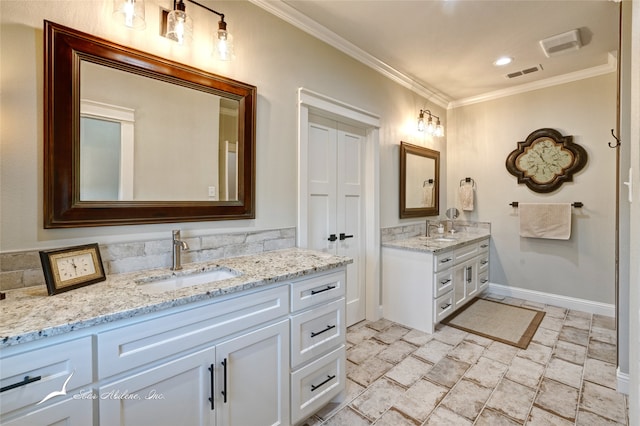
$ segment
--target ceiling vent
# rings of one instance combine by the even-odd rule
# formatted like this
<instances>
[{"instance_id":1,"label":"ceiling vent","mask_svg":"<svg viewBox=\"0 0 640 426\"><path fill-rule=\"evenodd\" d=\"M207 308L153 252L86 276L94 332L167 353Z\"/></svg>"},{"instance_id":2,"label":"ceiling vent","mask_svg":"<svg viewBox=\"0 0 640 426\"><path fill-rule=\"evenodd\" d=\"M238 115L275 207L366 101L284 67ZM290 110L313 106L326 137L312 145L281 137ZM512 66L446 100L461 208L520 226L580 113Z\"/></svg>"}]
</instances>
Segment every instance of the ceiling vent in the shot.
<instances>
[{"instance_id":1,"label":"ceiling vent","mask_svg":"<svg viewBox=\"0 0 640 426\"><path fill-rule=\"evenodd\" d=\"M545 54L548 58L569 52L576 51L582 47L579 30L576 29L544 39L539 42Z\"/></svg>"},{"instance_id":2,"label":"ceiling vent","mask_svg":"<svg viewBox=\"0 0 640 426\"><path fill-rule=\"evenodd\" d=\"M506 78L510 78L509 79L522 76L525 75L542 70L543 69L541 65L537 65L539 66L536 66L517 71L507 74L506 73Z\"/></svg>"}]
</instances>

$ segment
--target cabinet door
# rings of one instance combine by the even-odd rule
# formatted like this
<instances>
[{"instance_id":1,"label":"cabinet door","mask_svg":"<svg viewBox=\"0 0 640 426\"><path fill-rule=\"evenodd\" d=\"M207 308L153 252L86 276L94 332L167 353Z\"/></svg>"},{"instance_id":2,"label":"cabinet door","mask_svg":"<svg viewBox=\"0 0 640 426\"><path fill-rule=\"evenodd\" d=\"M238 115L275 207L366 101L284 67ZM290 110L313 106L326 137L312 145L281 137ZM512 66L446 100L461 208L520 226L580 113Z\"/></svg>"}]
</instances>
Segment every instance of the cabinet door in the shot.
<instances>
[{"instance_id":1,"label":"cabinet door","mask_svg":"<svg viewBox=\"0 0 640 426\"><path fill-rule=\"evenodd\" d=\"M210 399L212 395L213 374L209 369L215 361L215 349L209 348L164 363L99 388L99 416L101 425L137 426L142 425L166 426L185 425L213 425L215 421L213 406Z\"/></svg>"},{"instance_id":2,"label":"cabinet door","mask_svg":"<svg viewBox=\"0 0 640 426\"><path fill-rule=\"evenodd\" d=\"M72 397L55 404L39 409L34 410L20 417L7 421L2 421L2 425L9 426L57 425L80 426L90 425L93 423L92 400L88 399L77 399Z\"/></svg>"},{"instance_id":3,"label":"cabinet door","mask_svg":"<svg viewBox=\"0 0 640 426\"><path fill-rule=\"evenodd\" d=\"M477 258L472 261L466 262L465 273L465 285L466 287L465 292L466 292L465 296L468 302L472 298L476 296L478 292L478 262Z\"/></svg>"},{"instance_id":4,"label":"cabinet door","mask_svg":"<svg viewBox=\"0 0 640 426\"><path fill-rule=\"evenodd\" d=\"M240 426L289 425L289 320L284 320L233 339L216 346L216 380L217 388L216 403L217 421L219 425Z\"/></svg>"},{"instance_id":5,"label":"cabinet door","mask_svg":"<svg viewBox=\"0 0 640 426\"><path fill-rule=\"evenodd\" d=\"M465 263L461 263L453 267L453 283L454 289L453 293L454 299L454 309L457 309L465 303L466 299L466 275L467 271Z\"/></svg>"}]
</instances>

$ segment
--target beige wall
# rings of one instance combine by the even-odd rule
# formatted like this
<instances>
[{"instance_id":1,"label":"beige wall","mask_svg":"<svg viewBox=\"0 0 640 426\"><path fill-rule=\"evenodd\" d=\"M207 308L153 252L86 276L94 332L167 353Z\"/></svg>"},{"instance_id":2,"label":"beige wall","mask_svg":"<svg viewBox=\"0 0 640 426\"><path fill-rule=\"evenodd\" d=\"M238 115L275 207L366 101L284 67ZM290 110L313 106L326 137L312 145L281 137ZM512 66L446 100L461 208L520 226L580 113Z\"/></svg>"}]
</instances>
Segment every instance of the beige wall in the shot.
<instances>
[{"instance_id":1,"label":"beige wall","mask_svg":"<svg viewBox=\"0 0 640 426\"><path fill-rule=\"evenodd\" d=\"M437 149L446 145L414 134L418 110L427 107L443 118L444 111L378 73L246 1L216 2L216 9L224 12L235 41L237 59L231 63L218 63L210 57L210 37L215 25L215 17L194 5L188 7L194 18L194 42L192 48L185 50L158 35L159 6L170 7L170 1L145 0L147 27L144 32L131 31L118 26L111 18L112 0L76 1L0 1L1 34L0 59L2 87L0 251L7 251L56 247L85 242L107 243L169 237L170 229L181 227L185 236L192 236L212 232L251 231L295 226L297 190L296 91L302 86L379 115L383 124L380 132L381 156L381 226L391 226L398 223L398 148L400 139ZM257 131L256 220L134 226L46 230L42 228L43 76L43 19L52 21L173 60L256 85L258 89Z\"/></svg>"},{"instance_id":2,"label":"beige wall","mask_svg":"<svg viewBox=\"0 0 640 426\"><path fill-rule=\"evenodd\" d=\"M447 180L450 186L447 194L448 206L457 205L456 182L469 175L477 184L476 210L463 216L468 218L492 222L491 282L521 288L606 303L614 303L615 185L615 151L606 144L611 140L610 129L616 128L616 74L609 74L454 109L448 112ZM584 147L588 154L588 162L585 168L574 176L574 181L565 184L550 194L538 194L517 183L517 179L506 170L505 161L508 154L533 131L545 127L553 128L565 135L573 135L573 141ZM574 209L572 236L569 241L520 238L517 210L509 206L512 201L527 202L584 202L584 209Z\"/></svg>"}]
</instances>

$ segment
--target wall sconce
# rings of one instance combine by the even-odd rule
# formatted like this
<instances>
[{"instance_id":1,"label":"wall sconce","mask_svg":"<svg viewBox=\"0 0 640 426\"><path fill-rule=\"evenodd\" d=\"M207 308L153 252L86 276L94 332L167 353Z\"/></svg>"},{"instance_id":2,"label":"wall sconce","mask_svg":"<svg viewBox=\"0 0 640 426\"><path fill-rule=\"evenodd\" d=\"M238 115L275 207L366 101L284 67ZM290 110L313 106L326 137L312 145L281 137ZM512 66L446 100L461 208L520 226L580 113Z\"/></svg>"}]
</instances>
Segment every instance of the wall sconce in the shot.
<instances>
[{"instance_id":1,"label":"wall sconce","mask_svg":"<svg viewBox=\"0 0 640 426\"><path fill-rule=\"evenodd\" d=\"M132 29L141 30L145 29L146 25L145 18L145 9L144 0L114 0L113 16L118 22L127 27Z\"/></svg>"},{"instance_id":2,"label":"wall sconce","mask_svg":"<svg viewBox=\"0 0 640 426\"><path fill-rule=\"evenodd\" d=\"M440 137L444 136L444 130L439 117L433 114L428 110L423 110L421 109L419 114L418 121L418 131L426 131L428 134ZM428 118L426 124L425 124L424 114L428 114ZM436 119L436 123L433 122L433 117L437 118Z\"/></svg>"},{"instance_id":3,"label":"wall sconce","mask_svg":"<svg viewBox=\"0 0 640 426\"><path fill-rule=\"evenodd\" d=\"M173 10L169 12L163 11L163 19L162 26L164 36L177 42L181 45L188 45L191 41L193 33L193 20L186 12L186 6L183 0L173 0ZM220 17L218 24L218 28L214 42L214 47L213 54L220 60L227 61L232 60L234 56L232 35L227 31L227 24L224 20L224 14L216 11L193 0L186 0L209 11Z\"/></svg>"}]
</instances>

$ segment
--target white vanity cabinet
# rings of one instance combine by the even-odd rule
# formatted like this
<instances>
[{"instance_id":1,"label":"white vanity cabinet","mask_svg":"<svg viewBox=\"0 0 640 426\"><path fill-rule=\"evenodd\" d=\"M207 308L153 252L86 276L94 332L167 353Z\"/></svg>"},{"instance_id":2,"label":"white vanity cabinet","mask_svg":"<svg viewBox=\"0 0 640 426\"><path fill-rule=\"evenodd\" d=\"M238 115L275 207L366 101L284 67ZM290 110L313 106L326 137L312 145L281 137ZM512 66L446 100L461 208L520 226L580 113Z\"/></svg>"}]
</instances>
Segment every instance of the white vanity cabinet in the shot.
<instances>
[{"instance_id":1,"label":"white vanity cabinet","mask_svg":"<svg viewBox=\"0 0 640 426\"><path fill-rule=\"evenodd\" d=\"M345 293L346 275L344 269L340 271L317 276L311 279L301 280L292 282L291 289L291 423L296 424L304 420L343 392L346 385L346 353L345 348L346 340Z\"/></svg>"},{"instance_id":2,"label":"white vanity cabinet","mask_svg":"<svg viewBox=\"0 0 640 426\"><path fill-rule=\"evenodd\" d=\"M143 424L166 425L184 424L197 425L284 425L289 424L289 362L288 285L278 287L166 315L133 322L97 335L100 379L102 384L99 389L100 425L136 425Z\"/></svg>"},{"instance_id":3,"label":"white vanity cabinet","mask_svg":"<svg viewBox=\"0 0 640 426\"><path fill-rule=\"evenodd\" d=\"M458 244L439 252L408 250L399 247L383 246L382 257L383 312L386 319L433 334L434 326L485 290L489 283L489 237L478 241Z\"/></svg>"},{"instance_id":4,"label":"white vanity cabinet","mask_svg":"<svg viewBox=\"0 0 640 426\"><path fill-rule=\"evenodd\" d=\"M2 392L0 396L0 423L10 425L68 424L81 426L198 425L237 426L289 425L302 421L344 391L346 378L345 267L339 267L276 284L118 320L30 342L6 347L0 353ZM38 404L48 393L60 392L44 403Z\"/></svg>"}]
</instances>

